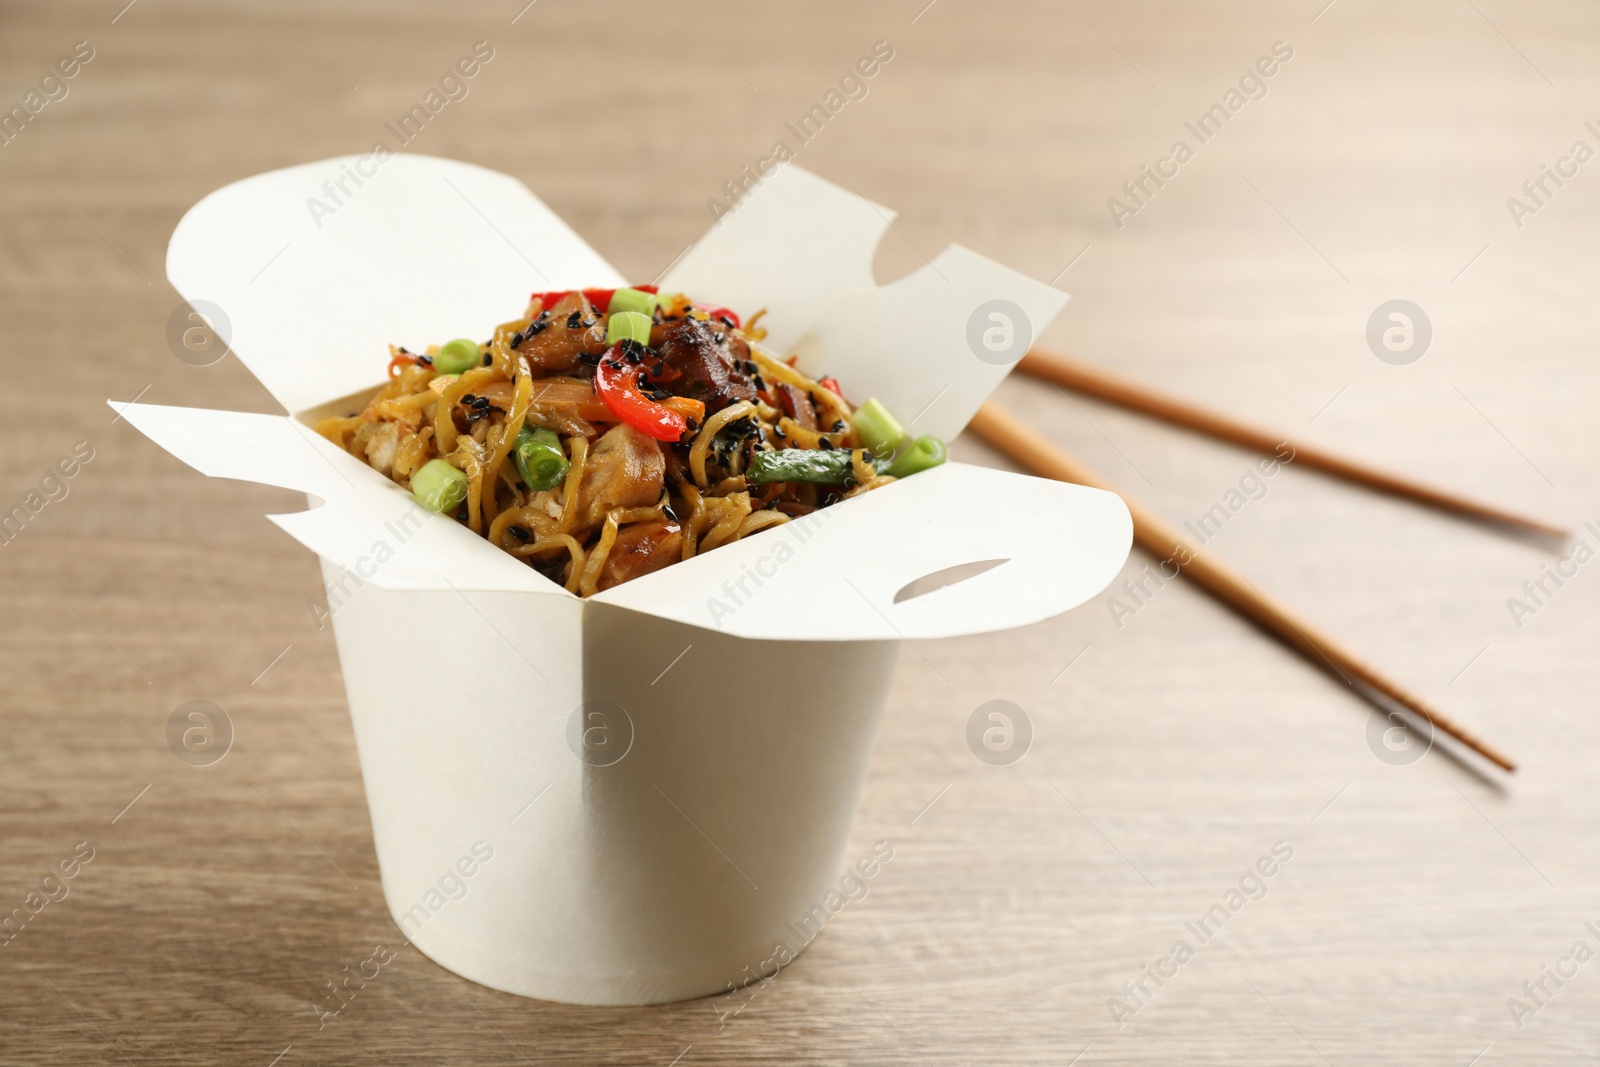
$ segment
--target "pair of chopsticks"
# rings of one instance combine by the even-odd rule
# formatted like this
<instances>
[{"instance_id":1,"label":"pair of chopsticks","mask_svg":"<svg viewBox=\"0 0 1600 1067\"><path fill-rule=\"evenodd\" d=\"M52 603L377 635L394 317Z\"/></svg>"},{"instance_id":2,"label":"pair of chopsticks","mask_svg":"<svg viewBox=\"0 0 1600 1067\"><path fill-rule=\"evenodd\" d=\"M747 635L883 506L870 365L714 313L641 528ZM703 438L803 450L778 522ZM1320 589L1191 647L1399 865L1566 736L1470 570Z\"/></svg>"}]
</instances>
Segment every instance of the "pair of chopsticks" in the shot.
<instances>
[{"instance_id":1,"label":"pair of chopsticks","mask_svg":"<svg viewBox=\"0 0 1600 1067\"><path fill-rule=\"evenodd\" d=\"M1176 527L1113 487L1108 481L991 401L982 407L968 426L979 437L1036 474L1115 492L1122 496L1133 518L1135 541L1148 552L1171 564L1216 598L1368 697L1379 693L1509 773L1517 768L1513 761L1367 663L1350 650L1255 587L1248 579L1185 538ZM1359 484L1482 521L1564 539L1570 535L1558 527L1411 481L1157 393L1074 361L1035 349L1024 356L1017 369L1069 389L1271 455L1287 443L1294 451L1294 462L1317 468Z\"/></svg>"}]
</instances>

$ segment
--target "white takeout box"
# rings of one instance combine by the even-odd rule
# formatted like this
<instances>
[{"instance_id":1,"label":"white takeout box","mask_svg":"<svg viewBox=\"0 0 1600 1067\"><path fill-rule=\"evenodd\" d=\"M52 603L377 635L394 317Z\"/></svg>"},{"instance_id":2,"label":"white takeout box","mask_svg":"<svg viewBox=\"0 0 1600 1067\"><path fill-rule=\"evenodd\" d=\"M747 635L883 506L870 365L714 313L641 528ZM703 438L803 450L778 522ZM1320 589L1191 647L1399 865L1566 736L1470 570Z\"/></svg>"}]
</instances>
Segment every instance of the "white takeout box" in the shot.
<instances>
[{"instance_id":1,"label":"white takeout box","mask_svg":"<svg viewBox=\"0 0 1600 1067\"><path fill-rule=\"evenodd\" d=\"M359 410L382 379L388 342L415 348L457 336L483 337L521 311L531 291L628 284L523 185L503 174L439 158L399 155L328 160L257 176L215 192L187 212L170 241L167 275L186 300L206 308L238 356L291 414L285 417L132 404L114 406L138 429L199 472L301 490L313 506L270 519L320 557L361 762L386 900L398 928L432 959L474 981L517 994L584 1004L647 1004L723 992L789 962L826 920L899 643L1025 626L1075 607L1101 590L1123 565L1132 523L1119 497L1091 489L953 462L582 600L451 520L416 508L408 493L307 428L320 414ZM1009 368L978 359L966 338L979 305L1002 298L1023 310L1036 336L1067 296L955 245L902 281L875 288L870 262L893 214L790 165L782 167L668 271L661 287L749 313L766 306L771 348L803 354L802 369L836 376L854 400L876 395L915 432L953 438ZM976 561L1007 561L921 596L900 595L917 579ZM327 182L344 191L335 211L312 210L311 197L328 204Z\"/></svg>"}]
</instances>

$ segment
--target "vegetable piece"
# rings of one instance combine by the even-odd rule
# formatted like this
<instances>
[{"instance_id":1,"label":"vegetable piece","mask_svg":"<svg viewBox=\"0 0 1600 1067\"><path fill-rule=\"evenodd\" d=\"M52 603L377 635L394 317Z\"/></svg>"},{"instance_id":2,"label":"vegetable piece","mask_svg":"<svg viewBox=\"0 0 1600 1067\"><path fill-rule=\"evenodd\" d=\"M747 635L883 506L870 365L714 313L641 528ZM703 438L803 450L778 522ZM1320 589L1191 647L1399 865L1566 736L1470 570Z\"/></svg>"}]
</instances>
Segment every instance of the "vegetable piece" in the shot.
<instances>
[{"instance_id":1,"label":"vegetable piece","mask_svg":"<svg viewBox=\"0 0 1600 1067\"><path fill-rule=\"evenodd\" d=\"M479 344L468 339L458 338L445 343L433 358L434 367L440 374L459 374L480 365L482 353Z\"/></svg>"},{"instance_id":2,"label":"vegetable piece","mask_svg":"<svg viewBox=\"0 0 1600 1067\"><path fill-rule=\"evenodd\" d=\"M392 355L388 368L388 377L393 378L400 374L403 367L420 364L422 360L414 354L402 350Z\"/></svg>"},{"instance_id":3,"label":"vegetable piece","mask_svg":"<svg viewBox=\"0 0 1600 1067\"><path fill-rule=\"evenodd\" d=\"M885 473L897 478L902 478L926 470L944 463L948 457L948 449L942 440L929 434L919 437L886 467Z\"/></svg>"},{"instance_id":4,"label":"vegetable piece","mask_svg":"<svg viewBox=\"0 0 1600 1067\"><path fill-rule=\"evenodd\" d=\"M841 398L843 397L842 390L837 380L832 377L825 377L818 380L818 385L830 391Z\"/></svg>"},{"instance_id":5,"label":"vegetable piece","mask_svg":"<svg viewBox=\"0 0 1600 1067\"><path fill-rule=\"evenodd\" d=\"M468 478L463 472L442 459L435 459L428 462L411 477L411 490L414 498L424 507L431 511L446 514L454 512L468 496Z\"/></svg>"},{"instance_id":6,"label":"vegetable piece","mask_svg":"<svg viewBox=\"0 0 1600 1067\"><path fill-rule=\"evenodd\" d=\"M881 458L886 458L894 452L907 437L906 431L890 412L876 398L868 400L853 412L852 417L859 440L863 446Z\"/></svg>"},{"instance_id":7,"label":"vegetable piece","mask_svg":"<svg viewBox=\"0 0 1600 1067\"><path fill-rule=\"evenodd\" d=\"M657 291L653 295L654 305L664 310L671 308L676 303L685 299L682 293L665 293ZM642 291L649 291L650 287L640 287Z\"/></svg>"},{"instance_id":8,"label":"vegetable piece","mask_svg":"<svg viewBox=\"0 0 1600 1067\"><path fill-rule=\"evenodd\" d=\"M696 311L705 313L711 320L728 319L734 328L739 328L741 321L739 316L731 310L723 307L702 305L694 305Z\"/></svg>"},{"instance_id":9,"label":"vegetable piece","mask_svg":"<svg viewBox=\"0 0 1600 1067\"><path fill-rule=\"evenodd\" d=\"M642 345L648 346L652 324L651 316L635 311L622 311L613 313L608 320L607 343L614 345L623 340L631 339Z\"/></svg>"},{"instance_id":10,"label":"vegetable piece","mask_svg":"<svg viewBox=\"0 0 1600 1067\"><path fill-rule=\"evenodd\" d=\"M637 312L649 318L656 307L656 295L640 289L625 288L614 291L608 307L608 313L613 316L623 312Z\"/></svg>"},{"instance_id":11,"label":"vegetable piece","mask_svg":"<svg viewBox=\"0 0 1600 1067\"><path fill-rule=\"evenodd\" d=\"M610 309L610 303L616 290L610 289L593 288L580 290L582 294L601 315L607 314ZM530 300L538 300L544 310L548 310L565 297L571 294L574 290L555 290L557 291L536 292L530 295ZM633 288L641 292L652 294L658 292L654 285L642 285Z\"/></svg>"},{"instance_id":12,"label":"vegetable piece","mask_svg":"<svg viewBox=\"0 0 1600 1067\"><path fill-rule=\"evenodd\" d=\"M620 343L613 346L600 361L595 373L595 389L606 406L618 419L657 441L677 441L688 431L686 416L644 396L639 388L639 378L643 367L628 362Z\"/></svg>"},{"instance_id":13,"label":"vegetable piece","mask_svg":"<svg viewBox=\"0 0 1600 1067\"><path fill-rule=\"evenodd\" d=\"M687 419L692 419L699 423L704 420L706 412L705 404L701 401L689 397L671 396L658 401L661 405L682 415Z\"/></svg>"},{"instance_id":14,"label":"vegetable piece","mask_svg":"<svg viewBox=\"0 0 1600 1067\"><path fill-rule=\"evenodd\" d=\"M559 437L555 432L545 428L533 429L524 422L513 447L512 454L515 465L529 491L542 491L554 488L564 481L570 468Z\"/></svg>"},{"instance_id":15,"label":"vegetable piece","mask_svg":"<svg viewBox=\"0 0 1600 1067\"><path fill-rule=\"evenodd\" d=\"M783 449L755 452L745 472L747 482L758 484L774 482L805 482L830 485L844 485L855 481L850 450Z\"/></svg>"}]
</instances>

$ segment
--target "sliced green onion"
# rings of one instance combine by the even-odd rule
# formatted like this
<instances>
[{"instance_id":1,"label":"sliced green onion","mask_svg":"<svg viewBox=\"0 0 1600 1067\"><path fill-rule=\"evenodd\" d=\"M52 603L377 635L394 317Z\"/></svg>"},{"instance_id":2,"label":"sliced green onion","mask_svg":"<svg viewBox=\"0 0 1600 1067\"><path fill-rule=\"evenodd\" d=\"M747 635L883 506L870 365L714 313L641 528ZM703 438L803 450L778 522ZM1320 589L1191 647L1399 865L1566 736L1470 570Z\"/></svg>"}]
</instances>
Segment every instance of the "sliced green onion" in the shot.
<instances>
[{"instance_id":1,"label":"sliced green onion","mask_svg":"<svg viewBox=\"0 0 1600 1067\"><path fill-rule=\"evenodd\" d=\"M898 478L902 478L926 470L944 463L948 457L948 450L944 442L938 438L930 435L924 435L919 437L887 466L885 473Z\"/></svg>"},{"instance_id":2,"label":"sliced green onion","mask_svg":"<svg viewBox=\"0 0 1600 1067\"><path fill-rule=\"evenodd\" d=\"M529 491L542 491L554 488L563 482L571 466L557 433L545 428L534 429L524 424L515 442L512 453L515 465Z\"/></svg>"},{"instance_id":3,"label":"sliced green onion","mask_svg":"<svg viewBox=\"0 0 1600 1067\"><path fill-rule=\"evenodd\" d=\"M443 344L433 359L433 366L440 374L460 374L481 364L481 349L477 343L468 339L458 338Z\"/></svg>"},{"instance_id":4,"label":"sliced green onion","mask_svg":"<svg viewBox=\"0 0 1600 1067\"><path fill-rule=\"evenodd\" d=\"M453 513L468 496L468 478L462 471L442 459L435 459L428 462L411 477L411 490L414 497L424 508L443 514Z\"/></svg>"},{"instance_id":5,"label":"sliced green onion","mask_svg":"<svg viewBox=\"0 0 1600 1067\"><path fill-rule=\"evenodd\" d=\"M907 437L906 431L890 412L876 398L868 400L853 412L852 418L858 438L863 446L879 457L886 457L893 453Z\"/></svg>"},{"instance_id":6,"label":"sliced green onion","mask_svg":"<svg viewBox=\"0 0 1600 1067\"><path fill-rule=\"evenodd\" d=\"M639 312L623 311L611 315L608 322L607 344L615 344L626 339L630 339L648 347L652 321L650 317Z\"/></svg>"},{"instance_id":7,"label":"sliced green onion","mask_svg":"<svg viewBox=\"0 0 1600 1067\"><path fill-rule=\"evenodd\" d=\"M850 450L783 449L755 452L745 473L747 482L758 484L774 482L806 482L831 485L846 485L855 480Z\"/></svg>"},{"instance_id":8,"label":"sliced green onion","mask_svg":"<svg viewBox=\"0 0 1600 1067\"><path fill-rule=\"evenodd\" d=\"M649 317L657 305L655 295L634 288L623 288L615 291L608 306L608 313L613 315L625 312L637 312Z\"/></svg>"}]
</instances>

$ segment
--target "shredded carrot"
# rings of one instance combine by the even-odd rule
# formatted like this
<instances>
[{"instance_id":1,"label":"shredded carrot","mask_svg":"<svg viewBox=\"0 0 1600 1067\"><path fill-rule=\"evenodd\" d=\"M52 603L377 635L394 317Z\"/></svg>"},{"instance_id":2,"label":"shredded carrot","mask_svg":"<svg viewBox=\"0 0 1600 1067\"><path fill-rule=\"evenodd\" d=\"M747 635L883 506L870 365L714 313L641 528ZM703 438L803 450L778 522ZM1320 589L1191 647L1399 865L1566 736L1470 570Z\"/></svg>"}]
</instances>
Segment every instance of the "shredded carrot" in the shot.
<instances>
[{"instance_id":1,"label":"shredded carrot","mask_svg":"<svg viewBox=\"0 0 1600 1067\"><path fill-rule=\"evenodd\" d=\"M705 415L705 406L703 402L692 398L673 396L656 402L663 406L687 418L702 421Z\"/></svg>"}]
</instances>

